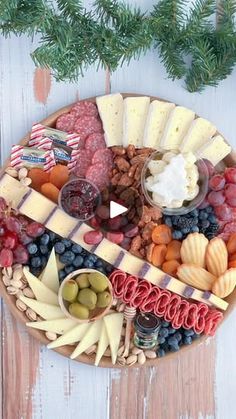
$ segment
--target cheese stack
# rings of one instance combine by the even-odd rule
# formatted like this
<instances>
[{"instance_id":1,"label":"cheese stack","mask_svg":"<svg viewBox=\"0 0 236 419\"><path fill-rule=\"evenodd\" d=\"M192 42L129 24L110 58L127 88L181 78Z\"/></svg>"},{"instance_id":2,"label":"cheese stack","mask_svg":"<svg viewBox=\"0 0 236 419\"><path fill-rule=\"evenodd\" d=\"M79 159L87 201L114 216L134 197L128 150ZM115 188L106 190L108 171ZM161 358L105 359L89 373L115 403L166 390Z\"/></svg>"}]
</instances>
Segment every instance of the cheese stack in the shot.
<instances>
[{"instance_id":1,"label":"cheese stack","mask_svg":"<svg viewBox=\"0 0 236 419\"><path fill-rule=\"evenodd\" d=\"M137 148L141 148L143 145L143 140L144 130L148 113L150 101L150 97L142 96L144 97L128 97L124 99L124 105L123 128L123 146L126 147L130 144L135 146Z\"/></svg>"},{"instance_id":2,"label":"cheese stack","mask_svg":"<svg viewBox=\"0 0 236 419\"><path fill-rule=\"evenodd\" d=\"M115 146L118 145L122 145L123 129L123 99L122 94L118 93L116 94L107 95L96 98L96 103L98 108L99 114L103 124L104 134L107 147Z\"/></svg>"},{"instance_id":3,"label":"cheese stack","mask_svg":"<svg viewBox=\"0 0 236 419\"><path fill-rule=\"evenodd\" d=\"M162 138L160 142L160 147L165 150L178 150L181 143L186 134L190 127L195 117L195 113L189 109L181 106L176 106L172 111L168 119Z\"/></svg>"},{"instance_id":4,"label":"cheese stack","mask_svg":"<svg viewBox=\"0 0 236 419\"><path fill-rule=\"evenodd\" d=\"M160 141L162 136L169 116L171 112L175 107L175 104L167 102L163 102L158 100L154 100L150 104L144 131L143 146L153 148L159 151L160 147Z\"/></svg>"},{"instance_id":5,"label":"cheese stack","mask_svg":"<svg viewBox=\"0 0 236 419\"><path fill-rule=\"evenodd\" d=\"M185 153L190 151L194 153L196 151L210 139L216 132L216 127L209 121L203 118L198 117L194 120L191 125L179 148L181 152Z\"/></svg>"}]
</instances>

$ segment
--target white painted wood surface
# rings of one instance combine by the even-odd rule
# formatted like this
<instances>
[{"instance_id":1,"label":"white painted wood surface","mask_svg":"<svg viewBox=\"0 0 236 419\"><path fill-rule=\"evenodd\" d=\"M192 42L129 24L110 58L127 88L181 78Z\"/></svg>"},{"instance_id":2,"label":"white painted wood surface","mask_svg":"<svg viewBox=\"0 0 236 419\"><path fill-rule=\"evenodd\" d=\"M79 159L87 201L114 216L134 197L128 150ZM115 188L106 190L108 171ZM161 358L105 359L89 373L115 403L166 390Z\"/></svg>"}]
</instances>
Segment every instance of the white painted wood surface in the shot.
<instances>
[{"instance_id":1,"label":"white painted wood surface","mask_svg":"<svg viewBox=\"0 0 236 419\"><path fill-rule=\"evenodd\" d=\"M41 346L39 354L39 366L35 365L37 376L33 389L29 388L26 394L21 394L22 399L32 397L32 411L23 410L15 414L2 408L2 419L68 419L72 418L121 419L193 419L201 418L234 419L236 415L235 392L236 388L235 331L236 311L217 332L217 337L208 341L209 349L206 344L192 356L188 355L184 361L179 353L175 362L162 368L161 362L159 367L140 373L135 369L131 373L90 367L70 361ZM57 109L80 98L102 94L108 89L105 71L90 69L77 84L57 83L53 79L46 105L36 101L33 85L35 68L29 54L34 49L31 40L24 37L19 38L12 36L9 40L0 39L0 112L1 134L1 163L8 156L11 144L18 142L31 127L36 122ZM236 109L235 90L236 72L217 88L208 88L201 94L190 94L184 88L182 80L173 82L168 80L163 66L158 62L156 51L149 53L138 62L132 61L129 67L124 66L110 77L111 91L134 92L155 95L186 106L193 109L200 115L211 120L236 149L235 121ZM0 360L6 347L6 338L11 339L16 327L5 305L1 301L0 338ZM1 376L3 369L0 365L0 407L4 405L7 375ZM29 350L30 341L24 328L17 325L17 332L22 340L26 342L25 351ZM208 369L204 367L204 356L212 360L212 375L207 377ZM146 9L155 2L150 0L140 0L136 2ZM213 397L212 407L208 409L207 401L204 400L204 393ZM19 347L12 347L12 354L17 358ZM18 388L12 400L19 397L22 388ZM25 374L25 370L17 370L17 374ZM137 394L132 391L135 387Z\"/></svg>"}]
</instances>

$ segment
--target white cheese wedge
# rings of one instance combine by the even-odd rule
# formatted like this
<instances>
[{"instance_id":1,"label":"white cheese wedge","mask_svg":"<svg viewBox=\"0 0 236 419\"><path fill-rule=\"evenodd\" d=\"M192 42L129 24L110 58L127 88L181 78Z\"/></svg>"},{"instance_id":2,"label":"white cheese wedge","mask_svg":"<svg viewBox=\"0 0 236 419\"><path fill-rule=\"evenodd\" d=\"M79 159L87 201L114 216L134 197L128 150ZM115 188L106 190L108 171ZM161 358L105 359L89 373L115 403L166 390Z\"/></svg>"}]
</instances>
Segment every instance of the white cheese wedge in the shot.
<instances>
[{"instance_id":1,"label":"white cheese wedge","mask_svg":"<svg viewBox=\"0 0 236 419\"><path fill-rule=\"evenodd\" d=\"M54 248L53 248L42 276L41 280L44 285L49 288L56 293L58 293L59 287L58 267Z\"/></svg>"},{"instance_id":2,"label":"white cheese wedge","mask_svg":"<svg viewBox=\"0 0 236 419\"><path fill-rule=\"evenodd\" d=\"M216 127L209 121L203 118L198 117L194 120L191 125L187 133L179 147L180 151L183 152L190 152L188 151L194 152L209 140L216 132Z\"/></svg>"},{"instance_id":3,"label":"white cheese wedge","mask_svg":"<svg viewBox=\"0 0 236 419\"><path fill-rule=\"evenodd\" d=\"M124 99L124 105L123 128L123 146L126 147L131 144L138 148L142 147L143 143L143 137L145 125L149 107L150 101L150 97L128 97Z\"/></svg>"},{"instance_id":4,"label":"white cheese wedge","mask_svg":"<svg viewBox=\"0 0 236 419\"><path fill-rule=\"evenodd\" d=\"M76 343L81 340L86 332L90 326L90 324L89 323L79 324L77 322L77 325L52 342L47 345L48 348L51 349L71 344Z\"/></svg>"},{"instance_id":5,"label":"white cheese wedge","mask_svg":"<svg viewBox=\"0 0 236 419\"><path fill-rule=\"evenodd\" d=\"M50 200L36 191L32 189L30 194L26 201L21 205L20 211L21 211L30 218L34 218L33 217L37 218L37 221L44 224L45 221L47 217L50 213L55 207L55 203L54 203Z\"/></svg>"},{"instance_id":6,"label":"white cheese wedge","mask_svg":"<svg viewBox=\"0 0 236 419\"><path fill-rule=\"evenodd\" d=\"M208 160L215 166L228 155L231 151L231 147L227 144L222 136L218 135L214 137L199 149L196 152L196 156L200 158L203 158Z\"/></svg>"},{"instance_id":7,"label":"white cheese wedge","mask_svg":"<svg viewBox=\"0 0 236 419\"><path fill-rule=\"evenodd\" d=\"M16 179L5 173L1 180L0 181L0 196L3 196L8 203L11 203L11 208L16 208L19 203L25 195L29 190L29 188L23 185Z\"/></svg>"},{"instance_id":8,"label":"white cheese wedge","mask_svg":"<svg viewBox=\"0 0 236 419\"><path fill-rule=\"evenodd\" d=\"M80 342L72 353L70 357L71 359L75 359L77 357L87 349L94 344L97 343L100 338L102 329L103 321L104 320L100 319L90 324L89 329L88 329Z\"/></svg>"},{"instance_id":9,"label":"white cheese wedge","mask_svg":"<svg viewBox=\"0 0 236 419\"><path fill-rule=\"evenodd\" d=\"M157 101L159 100L154 100L150 104L144 131L143 146L153 148L159 150L160 148L160 141L162 136L169 116L171 111L175 108L175 104L167 102Z\"/></svg>"},{"instance_id":10,"label":"white cheese wedge","mask_svg":"<svg viewBox=\"0 0 236 419\"><path fill-rule=\"evenodd\" d=\"M24 275L28 282L30 287L35 295L36 299L41 302L54 305L59 305L58 302L58 295L51 290L28 270L24 268L23 271Z\"/></svg>"},{"instance_id":11,"label":"white cheese wedge","mask_svg":"<svg viewBox=\"0 0 236 419\"><path fill-rule=\"evenodd\" d=\"M121 337L121 333L123 324L123 320L124 318L123 313L115 313L107 316L102 320L104 320L109 341L109 345L111 350L112 363L113 365L116 363L118 348L119 350L119 345Z\"/></svg>"},{"instance_id":12,"label":"white cheese wedge","mask_svg":"<svg viewBox=\"0 0 236 419\"><path fill-rule=\"evenodd\" d=\"M191 110L181 106L176 106L171 112L169 117L162 137L160 143L160 147L165 150L178 150L179 146L186 134L190 126L194 119L195 113Z\"/></svg>"},{"instance_id":13,"label":"white cheese wedge","mask_svg":"<svg viewBox=\"0 0 236 419\"><path fill-rule=\"evenodd\" d=\"M34 322L30 322L26 323L27 326L36 329L45 331L52 332L62 335L73 328L77 325L77 321L67 318L61 319L49 320Z\"/></svg>"},{"instance_id":14,"label":"white cheese wedge","mask_svg":"<svg viewBox=\"0 0 236 419\"><path fill-rule=\"evenodd\" d=\"M19 296L20 300L22 301L29 307L44 319L47 320L51 320L61 318L65 318L64 314L61 310L59 306L49 304L29 298L24 296Z\"/></svg>"},{"instance_id":15,"label":"white cheese wedge","mask_svg":"<svg viewBox=\"0 0 236 419\"><path fill-rule=\"evenodd\" d=\"M122 145L123 129L123 98L121 94L117 93L118 94L113 94L97 97L96 101L99 113L101 119L103 124L104 133L106 144L109 147L118 145Z\"/></svg>"},{"instance_id":16,"label":"white cheese wedge","mask_svg":"<svg viewBox=\"0 0 236 419\"><path fill-rule=\"evenodd\" d=\"M109 344L109 341L106 329L105 323L103 322L101 333L100 337L96 354L95 362L95 366L99 366L98 365L101 359Z\"/></svg>"},{"instance_id":17,"label":"white cheese wedge","mask_svg":"<svg viewBox=\"0 0 236 419\"><path fill-rule=\"evenodd\" d=\"M68 237L68 236L78 223L78 220L70 216L58 207L57 208L57 209L51 217L46 224L46 227L59 235L63 237Z\"/></svg>"}]
</instances>

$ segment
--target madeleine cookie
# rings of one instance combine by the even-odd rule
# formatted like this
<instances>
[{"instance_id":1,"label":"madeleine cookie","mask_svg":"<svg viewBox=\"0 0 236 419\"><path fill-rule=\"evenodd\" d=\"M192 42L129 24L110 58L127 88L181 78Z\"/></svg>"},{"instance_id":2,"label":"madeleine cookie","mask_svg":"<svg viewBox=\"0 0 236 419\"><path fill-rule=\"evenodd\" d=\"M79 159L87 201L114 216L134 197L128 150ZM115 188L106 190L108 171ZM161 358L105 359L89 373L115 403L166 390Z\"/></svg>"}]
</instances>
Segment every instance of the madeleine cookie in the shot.
<instances>
[{"instance_id":1,"label":"madeleine cookie","mask_svg":"<svg viewBox=\"0 0 236 419\"><path fill-rule=\"evenodd\" d=\"M232 293L235 287L236 283L236 268L232 268L228 270L215 281L212 287L212 292L217 296L221 298L225 298L226 297Z\"/></svg>"},{"instance_id":2,"label":"madeleine cookie","mask_svg":"<svg viewBox=\"0 0 236 419\"><path fill-rule=\"evenodd\" d=\"M206 249L208 245L208 240L203 234L199 233L190 233L185 240L183 240L180 252L182 261L183 263L187 263L194 264L200 267L204 268L205 266L205 257Z\"/></svg>"},{"instance_id":3,"label":"madeleine cookie","mask_svg":"<svg viewBox=\"0 0 236 419\"><path fill-rule=\"evenodd\" d=\"M226 245L224 241L220 238L216 237L209 242L206 252L206 262L207 270L211 273L217 277L218 277L224 273L227 269L228 265L228 253Z\"/></svg>"},{"instance_id":4,"label":"madeleine cookie","mask_svg":"<svg viewBox=\"0 0 236 419\"><path fill-rule=\"evenodd\" d=\"M212 284L216 281L216 277L204 269L200 267L193 264L182 264L177 270L177 275L180 280L187 284L197 288L205 291L213 289L212 288Z\"/></svg>"}]
</instances>

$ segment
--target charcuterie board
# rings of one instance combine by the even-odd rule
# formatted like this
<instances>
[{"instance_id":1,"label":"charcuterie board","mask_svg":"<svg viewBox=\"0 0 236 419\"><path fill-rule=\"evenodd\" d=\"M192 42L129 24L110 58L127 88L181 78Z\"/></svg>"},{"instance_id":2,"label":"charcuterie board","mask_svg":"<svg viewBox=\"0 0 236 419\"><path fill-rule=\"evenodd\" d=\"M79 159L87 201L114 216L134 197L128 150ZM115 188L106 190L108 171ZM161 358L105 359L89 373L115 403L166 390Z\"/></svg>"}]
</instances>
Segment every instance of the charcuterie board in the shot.
<instances>
[{"instance_id":1,"label":"charcuterie board","mask_svg":"<svg viewBox=\"0 0 236 419\"><path fill-rule=\"evenodd\" d=\"M23 216L28 217L36 223L41 222L50 232L72 241L74 244L82 247L86 251L95 256L95 258L104 260L110 270L105 271L113 288L113 295L116 301L110 313L113 319L109 325L109 315L104 315L104 319L97 320L97 327L100 327L100 335L107 341L106 348L110 345L110 347L115 343L112 341L112 326L117 324L117 328L120 329L121 341L126 338L122 337L121 326L122 324L127 327L128 321L124 321L123 311L126 304L132 308L135 305L136 312L148 313L154 310L149 308L154 307L155 298L164 301L165 298L172 298L172 303L176 299L179 308L183 306L183 310L188 310L189 313L196 313L197 308L205 311L206 328L203 328L197 339L191 339L191 346L186 338L191 337L191 333L179 337L181 341L186 339L186 343L180 346L184 357L184 351L203 341L209 335L212 335L214 327L210 330L207 324L209 325L210 313L217 314L215 327L223 317L225 319L234 308L236 303L236 291L235 290L226 296L222 295L222 285L215 285L215 293L213 290L215 280L230 271L230 276L234 267L234 259L231 260L234 250L234 245L230 245L229 233L226 238L227 228L225 227L233 220L227 219L227 223L219 223L221 230L216 233L214 230L210 231L210 228L216 221L209 221L204 210L207 206L202 205L201 216L199 212L197 229L184 231L185 226L179 231L178 224L181 221L179 215L178 208L183 208L182 203L177 203L177 208L168 210L171 206L164 201L150 207L142 200L140 206L155 209L145 225L143 212L133 227L137 234L130 234L130 230L121 234L127 239L124 246L124 241L120 241L119 234L112 226L111 231L108 229L110 221L107 221L103 216L101 206L104 212L104 205L99 206L97 219L92 224L88 217L88 223L81 218L79 223L75 216L67 213L72 209L65 206L68 200L66 194L63 202L63 184L53 189L47 179L41 187L46 186L40 190L36 186L38 179L31 178L32 184L27 184L27 179L30 179L29 170L27 176L19 179L19 174L22 167L19 166L18 145L3 169L0 181L0 195L13 202L13 208L17 209ZM191 137L203 142L203 134L199 136L197 134L203 127L209 132L208 142L213 137L215 146L220 155L212 157L217 168L217 173L210 174L208 181L214 183L211 178L224 171L225 167L233 167L235 163L234 153L227 150L228 145L210 122L196 118L195 113L151 96L151 98L134 94L122 94L116 103L117 109L109 108L111 117L120 113L120 101L123 101L123 98L143 99L137 106L136 102L126 102L124 106L123 129L125 133L121 134L116 125L115 130L110 120L105 117L108 111L102 102L97 101L100 116L103 124L103 130L105 131L106 146L110 146L109 154L103 146L101 149L94 146L93 138L100 145L103 132L93 137L93 132L88 132L90 125L96 124L95 131L100 130L101 122L96 113L94 115L90 113L90 120L87 115L80 116L76 121L76 131L82 139L84 135L85 145L88 137L92 138L87 149L85 148L86 153L83 152L83 146L77 155L73 148L73 142L76 142L76 135L71 133L69 138L71 147L70 163L62 167L68 167L79 178L85 177L84 164L87 150L95 147L91 165L86 167L86 178L95 188L105 189L103 182L107 182L104 180L104 173L107 174L105 166L110 160L111 149L113 154L113 163L110 172L110 181L112 183L112 200L118 199L118 196L114 197L114 192L122 194L124 189L117 190L118 187L139 188L139 196L136 197L135 206L139 206L139 200L143 196L143 189L141 190L141 172L144 177L142 188L145 184L144 164L148 164L149 177L154 179L155 174L150 173L151 164L146 162L151 158L152 164L158 161L158 165L165 153L172 153L168 163L164 162L164 167L168 166L170 170L171 159L180 156L178 165L181 161L182 156L185 156L191 151L188 146ZM85 353L90 348L82 345L76 351L72 345L76 340L83 342L82 337L77 339L71 337L64 346L55 345L48 329L48 335L45 336L45 330L39 330L29 325L29 320L35 323L40 320L38 316L46 321L62 318L66 321L55 326L56 341L61 338L57 336L69 333L69 328L77 327L78 331L76 336L80 335L84 329L85 333L88 333L90 327L90 335L93 335L92 326L95 328L96 323L83 323L80 318L78 324L76 319L69 315L68 318L61 313L59 305L57 305L57 301L54 299L60 285L51 284L46 274L48 271L52 277L56 272L50 271L50 265L53 270L55 253L51 252L49 263L45 260L44 273L39 276L35 265L31 271L32 277L24 270L24 275L27 286L23 285L22 289L27 288L28 292L21 293L16 297L16 292L13 290L18 280L16 273L12 280L12 272L6 267L3 276L6 278L5 284L0 280L0 292L15 318L30 327L27 328L29 333L44 344L49 344L50 347L64 356L71 357L72 351L74 350L72 358L84 363L94 364L99 344L95 351ZM136 362L140 353L148 353L148 350L137 349L132 340L133 352L130 352L130 363L113 361L116 357L111 349L110 356L101 356L98 363L101 367L122 367L157 365L158 363L175 356L177 350L168 351L163 358L160 351L158 356L154 356L154 351L151 351L150 358L147 356L144 363L140 357L140 362ZM73 119L73 106L76 112L76 104L61 109L33 127L32 131L19 144L27 147L30 141L36 141L32 146L40 149L38 141L38 130L40 131L41 127L56 127L66 132L65 125L68 127ZM161 145L159 148L155 147L153 129L151 129L151 123L154 123L153 115L157 115L155 105L157 105L159 111L161 104L164 104L161 115L166 112L165 125L162 120L157 127L161 132ZM171 321L163 320L165 312L161 315L161 310L159 306L159 311L155 308L154 313L173 329L173 334L179 330L184 330L184 324L187 324L186 330L191 330L189 323L192 318L190 314L188 318L186 316L185 323L180 318L181 314ZM222 260L219 264L214 258L214 237L220 236L226 241L227 247L224 244L216 242L216 253L219 251L217 246L222 245L222 253L227 252L226 261ZM68 266L67 261L60 256L60 239L55 239L53 245L60 260L59 265L57 260L57 266L61 273L63 271L60 280L65 278L65 271L62 265ZM222 197L216 193L225 188L220 186L212 186L211 195L208 202L212 202L211 207L219 207L224 204L224 200L218 205L217 199ZM186 143L182 146L182 152L178 154L175 152L173 154L173 145L175 151L177 142L181 141L173 134L174 131L181 131ZM137 290L139 290L141 280L144 287L142 292L148 294L153 300L137 303ZM127 281L123 283L130 285L129 291L136 299L129 300L123 289L118 289L118 281ZM152 226L152 233L145 243L145 250L141 243L137 246L137 242L144 240L144 230L147 223ZM211 151L205 150L205 144L198 148L202 150L197 159L199 161L211 158ZM140 145L140 120L145 112L145 120L148 121L148 127L143 127L144 136ZM176 130L179 120L186 118L185 123L189 126L184 135L183 125ZM43 316L43 312L49 309L48 304L52 306L56 313ZM136 180L127 175L134 165L136 172ZM33 247L35 245L35 240L31 244L30 264L34 258ZM103 340L90 337L91 346ZM96 98L90 98L85 100L86 103L96 104ZM159 154L157 160L152 160L153 153L157 149ZM58 195L55 197L55 190L62 188L59 195L60 205L58 206ZM196 249L201 255L198 254L194 263L192 263L193 254ZM39 155L44 157L43 153L50 154L47 148L41 150ZM191 277L201 277L201 281L195 284ZM154 200L154 194L146 191L152 202ZM50 138L43 139L47 147L51 140ZM123 135L124 144L120 144L118 137ZM102 223L103 235L99 238L99 231ZM48 170L44 171L51 173L55 169L48 166ZM132 220L139 215L135 209ZM53 158L47 160L47 164L50 166ZM58 185L58 179L61 179L60 175L56 176L56 184ZM205 266L205 260L199 262L199 259L206 258L207 267ZM31 300L41 303L35 308L35 302L32 303ZM198 120L199 129L193 128ZM117 205L123 205L124 201L117 201ZM221 159L221 147L223 147L223 158ZM226 183L231 185L234 182L226 180ZM86 208L85 217L91 208ZM203 229L204 216L207 222ZM174 306L169 303L169 312ZM73 162L73 152L77 156ZM146 311L139 307L149 307ZM17 171L18 179L12 169ZM68 269L66 273L69 275L72 272ZM177 201L177 197L168 202ZM100 174L103 174L102 179L98 179ZM159 346L161 345L161 340L159 335ZM191 246L193 246L194 251L191 253ZM163 322L162 330L166 327ZM83 288L79 285L79 292ZM25 306L28 307L27 316ZM95 266L86 266L88 269ZM91 295L91 286L88 286ZM130 147L128 152L124 150ZM12 192L13 189L15 192L13 197ZM179 220L171 217L179 217ZM136 289L136 295L132 287ZM73 297L70 304L73 305ZM136 357L136 361L133 362L133 358ZM191 164L194 165L196 158ZM205 253L202 257L203 248ZM159 190L161 184L159 179ZM139 125L139 132L136 127ZM77 300L82 303L84 300ZM39 247L45 245L41 243ZM102 270L106 268L102 265ZM107 292L106 288L102 292ZM78 288L76 298L78 298ZM133 336L133 326L131 336ZM57 150L54 151L55 157ZM199 189L196 194L199 195ZM16 266L19 272L19 266ZM96 298L98 298L99 289ZM186 216L184 220L186 224ZM96 224L99 220L100 224ZM194 185L196 188L197 182Z\"/></svg>"}]
</instances>

